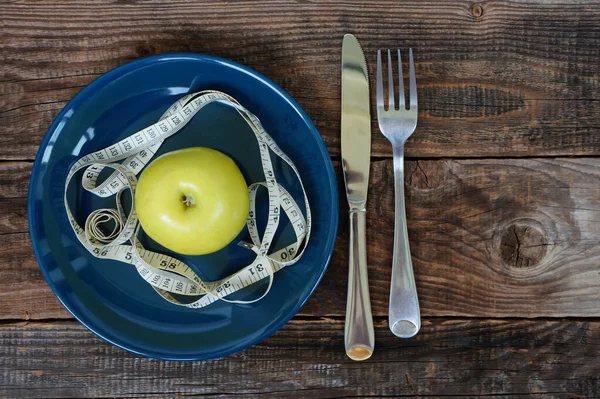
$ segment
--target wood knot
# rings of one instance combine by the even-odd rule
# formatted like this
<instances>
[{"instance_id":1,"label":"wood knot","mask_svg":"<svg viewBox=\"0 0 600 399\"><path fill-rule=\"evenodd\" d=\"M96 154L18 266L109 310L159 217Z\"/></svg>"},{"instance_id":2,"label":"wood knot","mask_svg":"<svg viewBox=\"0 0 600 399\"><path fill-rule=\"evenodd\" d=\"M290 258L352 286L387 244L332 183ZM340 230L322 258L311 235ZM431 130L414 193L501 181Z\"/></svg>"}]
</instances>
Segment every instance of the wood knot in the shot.
<instances>
[{"instance_id":1,"label":"wood knot","mask_svg":"<svg viewBox=\"0 0 600 399\"><path fill-rule=\"evenodd\" d=\"M547 239L544 233L536 228L531 226L518 225L512 224L506 228L502 235L500 244L501 248L501 257L504 263L509 266L519 268L526 268L538 265L546 255L548 247Z\"/></svg>"},{"instance_id":2,"label":"wood knot","mask_svg":"<svg viewBox=\"0 0 600 399\"><path fill-rule=\"evenodd\" d=\"M442 181L446 178L448 173L447 166L442 162L420 160L422 161L407 161L405 164L405 181L412 189L423 190L429 190L437 188L441 185Z\"/></svg>"},{"instance_id":3,"label":"wood knot","mask_svg":"<svg viewBox=\"0 0 600 399\"><path fill-rule=\"evenodd\" d=\"M144 57L156 54L158 52L157 51L155 47L149 44L145 43L140 45L136 47L136 53L138 57Z\"/></svg>"},{"instance_id":4,"label":"wood knot","mask_svg":"<svg viewBox=\"0 0 600 399\"><path fill-rule=\"evenodd\" d=\"M473 4L471 8L471 15L475 18L479 19L482 17L483 13L483 7L479 4Z\"/></svg>"}]
</instances>

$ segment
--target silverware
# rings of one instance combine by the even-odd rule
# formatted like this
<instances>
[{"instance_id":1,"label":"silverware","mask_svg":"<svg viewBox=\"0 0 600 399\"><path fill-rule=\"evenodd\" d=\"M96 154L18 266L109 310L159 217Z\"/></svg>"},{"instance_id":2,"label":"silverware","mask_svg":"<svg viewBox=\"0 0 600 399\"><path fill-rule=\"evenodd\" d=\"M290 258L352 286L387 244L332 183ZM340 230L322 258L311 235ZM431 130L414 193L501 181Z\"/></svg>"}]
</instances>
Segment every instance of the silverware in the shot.
<instances>
[{"instance_id":1,"label":"silverware","mask_svg":"<svg viewBox=\"0 0 600 399\"><path fill-rule=\"evenodd\" d=\"M400 50L397 51L399 76L399 109L395 110L393 73L391 53L388 49L388 110L384 104L383 75L380 49L377 54L377 108L379 127L386 138L391 142L393 149L395 192L395 220L393 258L389 310L389 326L393 334L401 338L408 338L416 335L421 326L419 306L410 252L406 220L404 196L404 146L406 141L415 130L417 123L417 92L412 49L409 49L409 109L405 108L405 96L402 72L402 66Z\"/></svg>"},{"instance_id":2,"label":"silverware","mask_svg":"<svg viewBox=\"0 0 600 399\"><path fill-rule=\"evenodd\" d=\"M345 327L345 347L348 357L354 360L364 360L370 357L374 349L374 334L368 283L366 247L366 205L371 152L370 105L368 74L365 58L357 39L352 34L346 34L343 39L342 52L342 77L341 142L342 164L349 209L350 231L348 288Z\"/></svg>"}]
</instances>

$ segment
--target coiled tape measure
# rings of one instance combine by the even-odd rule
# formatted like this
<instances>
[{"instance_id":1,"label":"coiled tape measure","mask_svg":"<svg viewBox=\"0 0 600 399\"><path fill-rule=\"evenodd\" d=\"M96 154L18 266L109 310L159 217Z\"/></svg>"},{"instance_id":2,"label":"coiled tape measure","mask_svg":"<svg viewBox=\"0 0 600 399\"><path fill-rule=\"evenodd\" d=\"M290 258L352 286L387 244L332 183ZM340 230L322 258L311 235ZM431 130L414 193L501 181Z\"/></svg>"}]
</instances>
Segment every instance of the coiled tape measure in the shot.
<instances>
[{"instance_id":1,"label":"coiled tape measure","mask_svg":"<svg viewBox=\"0 0 600 399\"><path fill-rule=\"evenodd\" d=\"M147 282L165 299L174 304L191 308L202 308L218 300L236 303L253 303L266 296L272 285L274 273L299 261L309 240L311 228L311 215L307 196L298 171L293 163L263 128L258 118L242 106L232 96L216 91L202 91L184 96L169 108L156 123L110 146L82 157L72 166L68 173L64 199L69 221L79 241L94 257L114 260L134 265L140 276ZM254 133L258 143L265 181L251 184L249 188L250 208L247 225L252 243L240 241L240 245L256 253L254 261L237 272L221 280L209 282L201 280L187 264L173 257L148 250L138 241L140 226L133 202L131 211L127 215L122 205L121 196L129 188L133 200L137 184L136 177L159 149L164 140L180 131L199 111L212 102L220 102L233 107L249 125ZM109 197L115 195L116 209L103 208L95 210L87 217L84 228L78 224L69 207L66 196L70 181L79 170L83 170L82 185L84 189L100 197ZM271 152L288 164L295 173L302 188L306 218L288 191L277 183L271 159ZM292 224L296 237L295 242L275 252L270 253L270 248L281 217L282 210ZM251 301L227 300L227 296L266 278L270 279L268 287L260 297ZM257 191L262 187L268 190L269 212L266 228L261 237L258 231L256 220ZM106 167L115 171L100 184L97 178ZM194 298L192 302L181 302L170 294L178 294ZM114 228L109 232L103 231L101 225L112 222Z\"/></svg>"}]
</instances>

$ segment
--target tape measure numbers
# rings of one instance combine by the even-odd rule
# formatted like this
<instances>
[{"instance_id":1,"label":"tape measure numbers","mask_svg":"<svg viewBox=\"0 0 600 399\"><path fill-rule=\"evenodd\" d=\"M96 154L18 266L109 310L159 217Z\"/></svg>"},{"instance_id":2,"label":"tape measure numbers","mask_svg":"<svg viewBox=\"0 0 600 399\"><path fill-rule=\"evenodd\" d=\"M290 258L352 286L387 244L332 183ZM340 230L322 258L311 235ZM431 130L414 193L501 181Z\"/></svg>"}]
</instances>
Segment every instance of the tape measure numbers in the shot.
<instances>
[{"instance_id":1,"label":"tape measure numbers","mask_svg":"<svg viewBox=\"0 0 600 399\"><path fill-rule=\"evenodd\" d=\"M174 304L191 308L201 308L219 300L235 303L251 303L260 300L269 292L276 272L297 262L303 254L309 240L311 228L311 215L308 200L298 171L293 163L263 128L258 118L242 106L232 96L216 91L202 91L184 96L169 108L156 123L110 146L82 157L71 168L68 173L64 199L68 218L79 241L94 257L115 260L133 265L143 279L147 282L166 300ZM221 280L209 282L201 280L187 264L173 257L148 250L138 240L140 226L134 204L127 215L120 199L125 191L129 190L134 199L138 175L157 152L164 140L180 131L199 111L212 102L220 102L233 107L251 128L257 140L265 181L249 185L250 207L247 225L251 241L238 243L243 247L253 251L256 255L254 261L237 272ZM84 189L100 197L115 196L116 208L105 208L94 210L87 218L83 228L78 224L69 207L66 196L70 181L79 170L83 170L82 185ZM287 190L277 182L271 159L271 153L280 158L294 171L302 188L306 217ZM296 241L275 252L270 252L270 248L283 211L293 226ZM228 300L227 296L265 278L269 278L269 285L261 297L250 301ZM258 230L256 215L257 192L260 188L268 191L268 219L262 237ZM108 167L114 171L106 180L98 183L99 174ZM176 294L192 297L192 302L181 302L171 294ZM108 224L114 226L109 232L100 227Z\"/></svg>"}]
</instances>

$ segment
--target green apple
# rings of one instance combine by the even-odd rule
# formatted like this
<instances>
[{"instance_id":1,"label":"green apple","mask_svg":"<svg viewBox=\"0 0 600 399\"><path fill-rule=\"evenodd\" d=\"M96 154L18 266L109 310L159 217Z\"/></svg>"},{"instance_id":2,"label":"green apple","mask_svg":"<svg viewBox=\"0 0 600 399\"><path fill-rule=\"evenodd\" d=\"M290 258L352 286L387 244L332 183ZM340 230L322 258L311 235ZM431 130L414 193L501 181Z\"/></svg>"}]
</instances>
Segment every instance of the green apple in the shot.
<instances>
[{"instance_id":1,"label":"green apple","mask_svg":"<svg viewBox=\"0 0 600 399\"><path fill-rule=\"evenodd\" d=\"M221 249L231 242L239 233L245 224L249 213L249 197L248 188L241 172L232 159L220 152L209 148L195 147L175 151L162 155L147 166L140 176L135 196L135 207L142 227L148 236L163 246L175 252L188 255L199 255L211 253Z\"/></svg>"}]
</instances>

